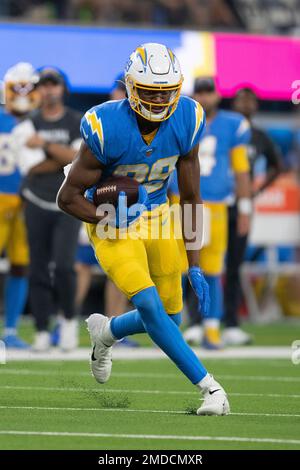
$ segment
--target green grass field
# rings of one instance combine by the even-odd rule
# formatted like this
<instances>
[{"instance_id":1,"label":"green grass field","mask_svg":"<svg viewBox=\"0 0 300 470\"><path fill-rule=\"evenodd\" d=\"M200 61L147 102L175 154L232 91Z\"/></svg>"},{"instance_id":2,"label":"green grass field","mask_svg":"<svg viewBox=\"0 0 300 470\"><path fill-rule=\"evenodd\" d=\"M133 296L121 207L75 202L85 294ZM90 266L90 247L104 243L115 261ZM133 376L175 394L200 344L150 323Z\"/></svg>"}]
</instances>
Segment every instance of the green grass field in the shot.
<instances>
[{"instance_id":1,"label":"green grass field","mask_svg":"<svg viewBox=\"0 0 300 470\"><path fill-rule=\"evenodd\" d=\"M159 360L114 361L112 378L105 386L97 384L90 374L88 362L51 361L35 361L11 362L0 366L0 449L163 449L300 449L300 366L293 365L290 360L237 359L210 359L204 361L206 366L224 386L228 392L232 410L231 415L224 417L199 417L194 414L200 402L198 392L167 359ZM255 327L259 343L270 344L280 343L280 330L284 339L281 343L287 345L299 336L299 329L292 325L284 326ZM82 331L83 344L87 344L86 332Z\"/></svg>"},{"instance_id":2,"label":"green grass field","mask_svg":"<svg viewBox=\"0 0 300 470\"><path fill-rule=\"evenodd\" d=\"M290 346L293 341L298 338L300 339L300 318L290 318L285 319L284 321L268 324L262 324L260 325L248 323L243 324L243 329L253 336L254 344L256 346L270 346L275 345ZM32 343L34 338L34 328L31 320L25 319L22 323L19 330L20 332L20 336L27 342ZM80 346L90 346L90 342L88 334L87 335L86 324L82 320L80 330ZM153 344L147 334L142 334L134 337L135 340L139 342L143 346L149 346ZM2 325L0 321L0 332L2 328Z\"/></svg>"}]
</instances>

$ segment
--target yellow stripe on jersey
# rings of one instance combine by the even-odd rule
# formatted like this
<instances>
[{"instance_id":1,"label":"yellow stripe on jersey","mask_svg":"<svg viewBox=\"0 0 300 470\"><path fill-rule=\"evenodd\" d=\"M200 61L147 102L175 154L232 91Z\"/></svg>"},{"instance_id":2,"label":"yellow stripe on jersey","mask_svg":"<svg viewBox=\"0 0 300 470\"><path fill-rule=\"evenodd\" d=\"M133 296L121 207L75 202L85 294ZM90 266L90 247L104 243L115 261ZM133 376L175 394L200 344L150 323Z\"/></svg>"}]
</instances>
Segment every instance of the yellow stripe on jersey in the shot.
<instances>
[{"instance_id":1,"label":"yellow stripe on jersey","mask_svg":"<svg viewBox=\"0 0 300 470\"><path fill-rule=\"evenodd\" d=\"M203 110L202 106L197 101L195 108L195 114L196 122L194 132L192 136L191 143L193 143L195 137L198 131L203 120L204 113Z\"/></svg>"},{"instance_id":2,"label":"yellow stripe on jersey","mask_svg":"<svg viewBox=\"0 0 300 470\"><path fill-rule=\"evenodd\" d=\"M97 116L95 111L91 112L93 113L88 112L87 114L86 112L86 118L92 130L93 134L97 134L100 143L101 149L102 153L103 152L104 144L104 137L101 119Z\"/></svg>"},{"instance_id":3,"label":"yellow stripe on jersey","mask_svg":"<svg viewBox=\"0 0 300 470\"><path fill-rule=\"evenodd\" d=\"M146 134L142 134L142 136L147 145L150 145L154 138L158 130L159 129L155 129L151 132Z\"/></svg>"},{"instance_id":4,"label":"yellow stripe on jersey","mask_svg":"<svg viewBox=\"0 0 300 470\"><path fill-rule=\"evenodd\" d=\"M248 172L250 169L249 161L247 153L247 146L245 145L241 145L231 149L231 164L232 170L236 173Z\"/></svg>"}]
</instances>

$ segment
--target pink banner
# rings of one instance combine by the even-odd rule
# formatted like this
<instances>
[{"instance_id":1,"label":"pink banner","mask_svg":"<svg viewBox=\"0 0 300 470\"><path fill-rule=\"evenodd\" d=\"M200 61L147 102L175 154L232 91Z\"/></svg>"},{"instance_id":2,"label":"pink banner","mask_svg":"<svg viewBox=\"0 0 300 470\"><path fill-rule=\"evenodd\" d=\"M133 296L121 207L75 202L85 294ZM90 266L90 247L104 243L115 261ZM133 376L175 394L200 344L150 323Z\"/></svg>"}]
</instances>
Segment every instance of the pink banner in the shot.
<instances>
[{"instance_id":1,"label":"pink banner","mask_svg":"<svg viewBox=\"0 0 300 470\"><path fill-rule=\"evenodd\" d=\"M251 87L257 94L259 98L264 99L290 100L294 91L291 84L296 80L300 80L300 40L295 38L272 37L217 33L215 34L216 60L217 68L216 72L218 89L223 97L232 97L239 88L244 87Z\"/></svg>"}]
</instances>

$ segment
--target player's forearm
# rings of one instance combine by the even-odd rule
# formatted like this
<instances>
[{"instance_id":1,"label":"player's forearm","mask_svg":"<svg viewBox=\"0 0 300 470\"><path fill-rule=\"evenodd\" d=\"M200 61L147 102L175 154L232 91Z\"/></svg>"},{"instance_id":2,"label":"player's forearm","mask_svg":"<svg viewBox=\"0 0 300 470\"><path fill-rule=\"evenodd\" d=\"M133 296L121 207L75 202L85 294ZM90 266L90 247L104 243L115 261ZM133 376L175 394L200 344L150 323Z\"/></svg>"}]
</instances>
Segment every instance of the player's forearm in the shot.
<instances>
[{"instance_id":1,"label":"player's forearm","mask_svg":"<svg viewBox=\"0 0 300 470\"><path fill-rule=\"evenodd\" d=\"M198 144L184 158L180 158L177 164L178 183L182 213L182 229L189 265L190 267L199 265L199 252L202 244L203 226L203 204L200 195L200 169L198 155Z\"/></svg>"},{"instance_id":2,"label":"player's forearm","mask_svg":"<svg viewBox=\"0 0 300 470\"><path fill-rule=\"evenodd\" d=\"M50 159L47 159L34 166L30 169L29 174L39 174L55 172L61 169L62 165L55 161Z\"/></svg>"},{"instance_id":3,"label":"player's forearm","mask_svg":"<svg viewBox=\"0 0 300 470\"><path fill-rule=\"evenodd\" d=\"M189 268L195 266L199 266L200 250L192 250L186 249L186 250L188 261Z\"/></svg>"},{"instance_id":4,"label":"player's forearm","mask_svg":"<svg viewBox=\"0 0 300 470\"><path fill-rule=\"evenodd\" d=\"M86 190L94 186L101 179L102 170L98 162L85 143L82 143L77 156L73 162L69 170L66 178L57 195L57 203L60 209L69 214L87 223L97 223L104 217L98 217L96 214L97 209L95 205L88 201L84 196Z\"/></svg>"},{"instance_id":5,"label":"player's forearm","mask_svg":"<svg viewBox=\"0 0 300 470\"><path fill-rule=\"evenodd\" d=\"M235 173L236 183L236 196L238 200L241 199L250 199L251 197L251 184L249 172L237 172L239 173Z\"/></svg>"},{"instance_id":6,"label":"player's forearm","mask_svg":"<svg viewBox=\"0 0 300 470\"><path fill-rule=\"evenodd\" d=\"M241 173L236 173L236 186L237 206L238 212L237 229L237 233L241 236L245 236L249 233L251 220L252 209L251 190L251 186L250 177L248 172Z\"/></svg>"},{"instance_id":7,"label":"player's forearm","mask_svg":"<svg viewBox=\"0 0 300 470\"><path fill-rule=\"evenodd\" d=\"M195 266L199 266L200 248L202 244L203 222L203 204L198 194L195 194L194 197L181 199L180 201L182 212L182 230L188 261L189 267Z\"/></svg>"},{"instance_id":8,"label":"player's forearm","mask_svg":"<svg viewBox=\"0 0 300 470\"><path fill-rule=\"evenodd\" d=\"M59 191L57 197L57 203L59 208L63 211L67 213L84 222L91 223L98 223L100 219L96 214L96 207L83 196L83 194L76 192L64 185L63 185Z\"/></svg>"},{"instance_id":9,"label":"player's forearm","mask_svg":"<svg viewBox=\"0 0 300 470\"><path fill-rule=\"evenodd\" d=\"M71 147L59 144L54 143L50 143L48 144L47 145L46 150L49 155L53 159L62 166L64 166L70 163L74 160L76 154L76 150L75 150Z\"/></svg>"}]
</instances>

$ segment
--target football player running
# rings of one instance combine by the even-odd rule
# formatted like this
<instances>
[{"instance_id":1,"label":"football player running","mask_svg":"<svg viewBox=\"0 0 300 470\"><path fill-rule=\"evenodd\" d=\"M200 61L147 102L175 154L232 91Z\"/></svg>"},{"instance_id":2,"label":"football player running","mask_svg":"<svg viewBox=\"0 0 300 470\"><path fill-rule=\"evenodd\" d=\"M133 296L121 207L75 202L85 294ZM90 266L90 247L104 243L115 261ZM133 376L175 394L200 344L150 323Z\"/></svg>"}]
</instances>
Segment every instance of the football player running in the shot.
<instances>
[{"instance_id":1,"label":"football player running","mask_svg":"<svg viewBox=\"0 0 300 470\"><path fill-rule=\"evenodd\" d=\"M19 192L21 181L21 175L18 165L21 151L14 137L13 132L20 120L25 118L27 114L39 105L39 94L37 88L39 78L31 63L20 62L9 69L4 77L5 107L0 110L0 224L1 228L0 235L0 254L5 250L10 264L10 272L6 279L4 293L4 329L3 340L7 348L15 348L22 349L30 347L17 336L17 328L19 319L24 309L28 291L27 268L29 261L29 253L21 199Z\"/></svg>"},{"instance_id":2,"label":"football player running","mask_svg":"<svg viewBox=\"0 0 300 470\"><path fill-rule=\"evenodd\" d=\"M170 217L166 191L169 177L176 165L177 170L181 204L184 212L188 204L192 209L191 225L195 229L197 209L202 205L199 193L199 176L198 143L205 124L204 112L200 105L193 100L180 94L183 78L178 61L170 49L161 44L149 43L137 48L131 55L125 70L125 79L128 99L107 102L90 109L82 119L81 130L84 142L58 195L58 204L61 209L86 222L87 230L97 258L106 273L134 305L135 309L120 316L109 319L99 314L92 314L87 321L93 347L91 362L92 373L98 382L103 383L109 379L111 372L112 345L125 336L146 332L184 374L203 394L203 403L197 411L197 415L225 415L229 413L229 403L224 389L208 372L184 340L178 326L181 320L182 298L180 260L177 242L172 232L167 239L160 236L151 238L135 237L109 239L97 236L97 225L100 219L95 205L91 203L96 184L110 175L119 175L133 177L140 183L139 202L146 206L146 210L137 222L130 215L128 222L147 224L155 219L163 227ZM207 284L199 267L199 249L191 249L187 238L186 243L189 266L189 280L205 312L209 307L209 294ZM184 218L183 232L186 233L187 218Z\"/></svg>"}]
</instances>

